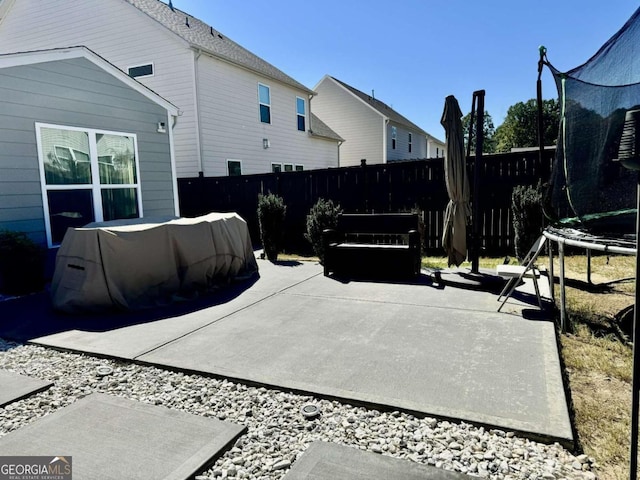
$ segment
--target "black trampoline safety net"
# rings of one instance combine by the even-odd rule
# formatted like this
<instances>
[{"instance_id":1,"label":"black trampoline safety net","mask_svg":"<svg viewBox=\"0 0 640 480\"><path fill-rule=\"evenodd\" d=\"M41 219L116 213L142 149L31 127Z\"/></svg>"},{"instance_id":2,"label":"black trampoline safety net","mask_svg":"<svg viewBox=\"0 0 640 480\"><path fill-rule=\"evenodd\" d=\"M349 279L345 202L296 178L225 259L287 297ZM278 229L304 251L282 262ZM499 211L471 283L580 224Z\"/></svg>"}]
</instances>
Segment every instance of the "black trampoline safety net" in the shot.
<instances>
[{"instance_id":1,"label":"black trampoline safety net","mask_svg":"<svg viewBox=\"0 0 640 480\"><path fill-rule=\"evenodd\" d=\"M599 51L585 63L567 72L561 72L545 61L553 74L558 92L561 111L560 126L555 160L547 201L553 207L546 213L560 224L589 230L616 233L629 233L635 231L637 183L637 173L622 166L617 159L626 111L640 108L640 7L621 29L601 47Z\"/></svg>"}]
</instances>

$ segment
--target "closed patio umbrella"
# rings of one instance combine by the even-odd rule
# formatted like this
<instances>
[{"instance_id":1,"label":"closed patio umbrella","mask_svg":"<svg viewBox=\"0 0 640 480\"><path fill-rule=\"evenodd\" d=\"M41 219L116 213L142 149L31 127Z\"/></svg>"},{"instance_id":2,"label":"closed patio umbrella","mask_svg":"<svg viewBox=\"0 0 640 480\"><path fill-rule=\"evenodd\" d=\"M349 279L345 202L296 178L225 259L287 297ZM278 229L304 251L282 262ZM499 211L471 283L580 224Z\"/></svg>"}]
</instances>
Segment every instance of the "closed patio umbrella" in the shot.
<instances>
[{"instance_id":1,"label":"closed patio umbrella","mask_svg":"<svg viewBox=\"0 0 640 480\"><path fill-rule=\"evenodd\" d=\"M448 255L448 264L458 266L466 259L467 253L466 230L467 219L470 215L469 203L470 195L469 183L465 164L466 160L464 150L464 137L461 118L462 114L458 102L454 95L446 97L441 123L444 127L446 136L445 181L450 200L445 211L444 226L444 231L442 240L443 246Z\"/></svg>"}]
</instances>

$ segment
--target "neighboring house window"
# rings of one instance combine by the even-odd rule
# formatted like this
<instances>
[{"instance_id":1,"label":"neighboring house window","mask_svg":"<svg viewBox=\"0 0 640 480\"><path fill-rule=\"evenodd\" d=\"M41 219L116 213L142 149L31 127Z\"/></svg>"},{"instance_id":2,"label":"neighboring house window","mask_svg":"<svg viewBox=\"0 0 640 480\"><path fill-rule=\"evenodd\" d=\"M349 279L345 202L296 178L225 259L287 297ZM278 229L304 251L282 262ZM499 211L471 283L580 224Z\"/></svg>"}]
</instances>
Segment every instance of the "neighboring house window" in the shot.
<instances>
[{"instance_id":1,"label":"neighboring house window","mask_svg":"<svg viewBox=\"0 0 640 480\"><path fill-rule=\"evenodd\" d=\"M272 168L272 173L280 173L282 170L282 164L277 163L273 163L271 164Z\"/></svg>"},{"instance_id":2,"label":"neighboring house window","mask_svg":"<svg viewBox=\"0 0 640 480\"><path fill-rule=\"evenodd\" d=\"M258 84L259 101L260 117L261 122L271 124L271 115L270 111L271 107L270 96L270 87L262 84Z\"/></svg>"},{"instance_id":3,"label":"neighboring house window","mask_svg":"<svg viewBox=\"0 0 640 480\"><path fill-rule=\"evenodd\" d=\"M153 63L130 67L128 69L128 75L133 78L153 76L154 72Z\"/></svg>"},{"instance_id":4,"label":"neighboring house window","mask_svg":"<svg viewBox=\"0 0 640 480\"><path fill-rule=\"evenodd\" d=\"M412 151L412 135L410 132L408 135L408 152L411 153Z\"/></svg>"},{"instance_id":5,"label":"neighboring house window","mask_svg":"<svg viewBox=\"0 0 640 480\"><path fill-rule=\"evenodd\" d=\"M294 167L293 164L284 164L284 171L286 172L290 172L294 171Z\"/></svg>"},{"instance_id":6,"label":"neighboring house window","mask_svg":"<svg viewBox=\"0 0 640 480\"><path fill-rule=\"evenodd\" d=\"M304 170L304 166L302 165L297 165L299 164L295 165L295 171L302 171Z\"/></svg>"},{"instance_id":7,"label":"neighboring house window","mask_svg":"<svg viewBox=\"0 0 640 480\"><path fill-rule=\"evenodd\" d=\"M300 131L306 131L306 103L304 99L300 97L296 97L297 122L297 129Z\"/></svg>"},{"instance_id":8,"label":"neighboring house window","mask_svg":"<svg viewBox=\"0 0 640 480\"><path fill-rule=\"evenodd\" d=\"M240 176L242 173L242 162L239 160L227 160L227 164L228 176Z\"/></svg>"},{"instance_id":9,"label":"neighboring house window","mask_svg":"<svg viewBox=\"0 0 640 480\"><path fill-rule=\"evenodd\" d=\"M397 132L397 128L394 126L392 126L391 129L392 145L392 149L396 149Z\"/></svg>"},{"instance_id":10,"label":"neighboring house window","mask_svg":"<svg viewBox=\"0 0 640 480\"><path fill-rule=\"evenodd\" d=\"M121 133L54 125L36 124L42 190L48 244L51 248L61 243L67 228L80 227L91 222L141 217L142 210L137 149L137 139L135 134Z\"/></svg>"}]
</instances>

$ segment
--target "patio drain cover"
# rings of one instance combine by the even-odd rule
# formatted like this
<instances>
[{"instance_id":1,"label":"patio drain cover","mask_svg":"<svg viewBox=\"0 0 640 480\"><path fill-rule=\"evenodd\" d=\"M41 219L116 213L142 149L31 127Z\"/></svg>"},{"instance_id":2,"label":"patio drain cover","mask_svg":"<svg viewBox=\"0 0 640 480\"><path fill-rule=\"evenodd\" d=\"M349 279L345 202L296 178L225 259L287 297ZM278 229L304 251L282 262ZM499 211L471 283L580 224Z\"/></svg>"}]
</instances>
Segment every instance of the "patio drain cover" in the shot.
<instances>
[{"instance_id":1,"label":"patio drain cover","mask_svg":"<svg viewBox=\"0 0 640 480\"><path fill-rule=\"evenodd\" d=\"M311 419L316 417L320 415L320 410L316 405L312 404L305 404L301 409L301 414L306 418Z\"/></svg>"},{"instance_id":2,"label":"patio drain cover","mask_svg":"<svg viewBox=\"0 0 640 480\"><path fill-rule=\"evenodd\" d=\"M109 375L113 373L113 369L109 366L99 366L96 368L96 372L98 376L105 376Z\"/></svg>"}]
</instances>

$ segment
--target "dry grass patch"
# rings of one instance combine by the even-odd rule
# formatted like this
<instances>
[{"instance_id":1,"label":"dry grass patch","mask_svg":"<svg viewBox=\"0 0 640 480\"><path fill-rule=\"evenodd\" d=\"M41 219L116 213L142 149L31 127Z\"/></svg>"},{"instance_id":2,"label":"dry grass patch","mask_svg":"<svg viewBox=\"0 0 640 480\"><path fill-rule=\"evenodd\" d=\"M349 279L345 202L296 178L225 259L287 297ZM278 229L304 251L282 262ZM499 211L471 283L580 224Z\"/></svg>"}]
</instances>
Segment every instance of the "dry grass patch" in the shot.
<instances>
[{"instance_id":1,"label":"dry grass patch","mask_svg":"<svg viewBox=\"0 0 640 480\"><path fill-rule=\"evenodd\" d=\"M576 333L561 336L562 351L570 386L575 416L574 420L578 433L580 443L585 452L596 459L599 465L597 472L602 479L620 479L627 478L630 428L631 384L631 367L632 357L630 349L612 337L597 338L584 325L576 328Z\"/></svg>"},{"instance_id":2,"label":"dry grass patch","mask_svg":"<svg viewBox=\"0 0 640 480\"><path fill-rule=\"evenodd\" d=\"M584 316L601 317L612 319L624 308L633 304L635 291L635 256L612 256L598 255L592 257L591 265L591 285L587 280L587 263L586 256L565 256L565 266L567 282L567 309L578 318L584 320ZM559 263L556 257L554 264L556 276L559 272Z\"/></svg>"},{"instance_id":3,"label":"dry grass patch","mask_svg":"<svg viewBox=\"0 0 640 480\"><path fill-rule=\"evenodd\" d=\"M562 352L573 403L575 423L579 441L585 453L595 458L599 465L597 472L601 479L628 479L628 465L630 426L632 361L632 353L628 340L616 317L624 309L634 303L635 285L635 256L592 256L591 283L587 281L587 256L565 256L566 298L567 313L573 333L561 335ZM557 258L554 265L555 273L560 272ZM560 295L556 284L556 299Z\"/></svg>"},{"instance_id":4,"label":"dry grass patch","mask_svg":"<svg viewBox=\"0 0 640 480\"><path fill-rule=\"evenodd\" d=\"M444 256L427 256L422 258L422 268L439 269L439 270L449 268L448 264L448 258ZM497 265L504 263L504 257L497 258L495 257L484 257L479 259L479 267L483 269L495 270ZM464 268L471 269L471 262L466 261L461 264L459 268ZM512 260L512 262L517 260Z\"/></svg>"}]
</instances>

